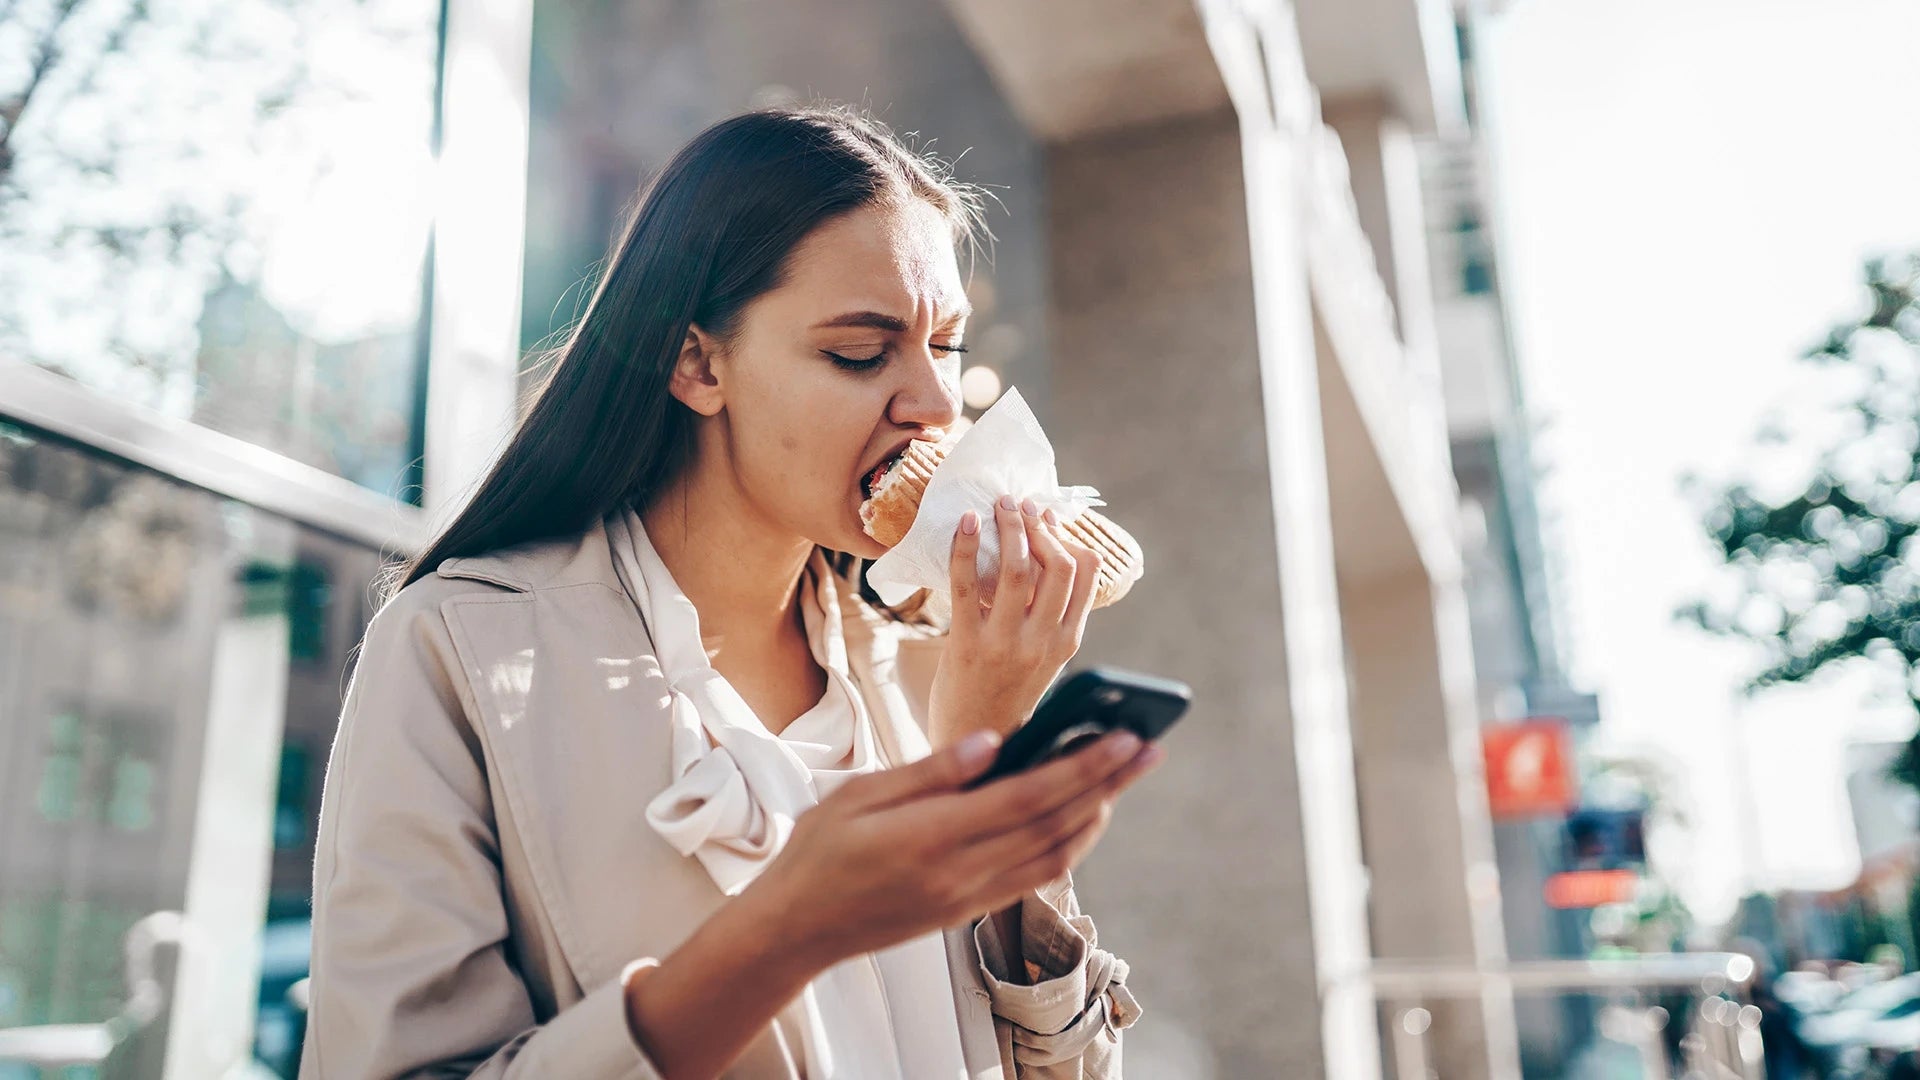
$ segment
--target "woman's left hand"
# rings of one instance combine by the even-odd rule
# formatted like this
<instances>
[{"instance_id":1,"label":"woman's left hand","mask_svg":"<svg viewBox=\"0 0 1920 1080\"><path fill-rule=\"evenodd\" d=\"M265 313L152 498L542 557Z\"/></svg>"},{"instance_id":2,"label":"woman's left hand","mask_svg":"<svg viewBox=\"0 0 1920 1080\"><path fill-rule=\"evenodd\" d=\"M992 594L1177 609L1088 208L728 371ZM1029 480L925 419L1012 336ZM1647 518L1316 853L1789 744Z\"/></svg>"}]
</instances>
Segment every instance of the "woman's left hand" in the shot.
<instances>
[{"instance_id":1,"label":"woman's left hand","mask_svg":"<svg viewBox=\"0 0 1920 1080\"><path fill-rule=\"evenodd\" d=\"M1068 538L1051 511L1038 515L1029 499L1024 505L1005 495L997 502L994 515L1000 543L1000 570L990 598L983 596L977 570L980 524L970 510L955 534L950 567L953 620L951 632L934 677L929 706L929 739L936 749L953 743L975 730L990 729L1004 736L1025 723L1049 686L1080 646L1092 598L1099 561L1094 550ZM971 519L976 531L966 532Z\"/></svg>"}]
</instances>

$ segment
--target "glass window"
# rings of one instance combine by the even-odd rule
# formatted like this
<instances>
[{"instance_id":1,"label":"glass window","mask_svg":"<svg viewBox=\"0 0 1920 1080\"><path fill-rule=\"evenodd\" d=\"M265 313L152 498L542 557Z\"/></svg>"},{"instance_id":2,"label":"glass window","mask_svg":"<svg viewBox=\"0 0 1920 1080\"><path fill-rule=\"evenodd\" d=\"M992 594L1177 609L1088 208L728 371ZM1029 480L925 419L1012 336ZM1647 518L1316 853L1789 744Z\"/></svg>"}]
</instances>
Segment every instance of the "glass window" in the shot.
<instances>
[{"instance_id":1,"label":"glass window","mask_svg":"<svg viewBox=\"0 0 1920 1080\"><path fill-rule=\"evenodd\" d=\"M1469 209L1462 209L1455 225L1460 261L1460 286L1463 293L1470 296L1490 294L1493 290L1493 276L1490 239L1478 214Z\"/></svg>"},{"instance_id":2,"label":"glass window","mask_svg":"<svg viewBox=\"0 0 1920 1080\"><path fill-rule=\"evenodd\" d=\"M0 23L0 290L0 352L65 375L115 397L242 438L372 488L417 502L424 333L423 309L441 0L167 0L17 0Z\"/></svg>"},{"instance_id":3,"label":"glass window","mask_svg":"<svg viewBox=\"0 0 1920 1080\"><path fill-rule=\"evenodd\" d=\"M0 1030L47 1024L98 1024L117 1016L129 1001L123 946L138 921L157 912L186 911L224 962L258 949L259 991L253 1053L281 1076L294 1076L303 1018L288 997L288 988L307 972L313 827L350 655L370 615L379 553L22 428L0 424L0 656ZM182 999L126 1039L114 1062L126 1075L157 1075L171 1034L196 1027L188 1009L225 1007ZM250 845L268 877L199 911L194 882L234 876L233 853ZM258 806L234 802L236 766L259 768ZM265 915L265 933L212 921L236 909Z\"/></svg>"}]
</instances>

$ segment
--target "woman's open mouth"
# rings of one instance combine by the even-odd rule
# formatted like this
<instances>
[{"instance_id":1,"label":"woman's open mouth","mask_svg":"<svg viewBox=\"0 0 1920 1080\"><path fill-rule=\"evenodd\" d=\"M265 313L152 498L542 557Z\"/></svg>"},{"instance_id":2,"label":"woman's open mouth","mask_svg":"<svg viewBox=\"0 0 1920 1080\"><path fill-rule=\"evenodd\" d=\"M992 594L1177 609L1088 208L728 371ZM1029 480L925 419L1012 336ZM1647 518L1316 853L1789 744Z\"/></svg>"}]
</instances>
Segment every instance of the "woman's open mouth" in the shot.
<instances>
[{"instance_id":1,"label":"woman's open mouth","mask_svg":"<svg viewBox=\"0 0 1920 1080\"><path fill-rule=\"evenodd\" d=\"M886 476L892 468L905 454L893 456L876 467L863 479L863 497L870 499L883 483Z\"/></svg>"}]
</instances>

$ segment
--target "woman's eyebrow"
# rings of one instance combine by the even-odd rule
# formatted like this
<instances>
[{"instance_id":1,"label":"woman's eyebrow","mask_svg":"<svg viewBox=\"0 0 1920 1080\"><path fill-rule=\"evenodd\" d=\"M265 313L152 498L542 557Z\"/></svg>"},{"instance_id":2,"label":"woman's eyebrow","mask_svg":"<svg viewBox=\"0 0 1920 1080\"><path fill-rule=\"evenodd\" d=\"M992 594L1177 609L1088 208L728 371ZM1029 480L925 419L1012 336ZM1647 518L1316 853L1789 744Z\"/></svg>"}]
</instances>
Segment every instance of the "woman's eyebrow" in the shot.
<instances>
[{"instance_id":1,"label":"woman's eyebrow","mask_svg":"<svg viewBox=\"0 0 1920 1080\"><path fill-rule=\"evenodd\" d=\"M905 333L910 325L904 320L894 316L872 311L855 311L836 316L817 324L816 329L843 327L869 327L895 333ZM970 306L962 305L947 317L946 325L972 315Z\"/></svg>"}]
</instances>

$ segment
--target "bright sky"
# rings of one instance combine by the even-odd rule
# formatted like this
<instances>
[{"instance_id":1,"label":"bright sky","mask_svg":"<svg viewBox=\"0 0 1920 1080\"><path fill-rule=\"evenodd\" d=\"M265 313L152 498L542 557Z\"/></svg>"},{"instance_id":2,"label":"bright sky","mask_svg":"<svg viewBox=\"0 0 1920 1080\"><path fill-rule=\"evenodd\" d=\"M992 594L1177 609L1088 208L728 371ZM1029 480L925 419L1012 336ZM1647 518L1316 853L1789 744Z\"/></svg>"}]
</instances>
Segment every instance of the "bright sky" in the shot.
<instances>
[{"instance_id":1,"label":"bright sky","mask_svg":"<svg viewBox=\"0 0 1920 1080\"><path fill-rule=\"evenodd\" d=\"M1686 470L1721 477L1736 467L1767 410L1793 406L1819 381L1793 358L1860 305L1861 256L1920 243L1920 4L1910 0L1518 0L1484 32L1480 60L1496 162L1508 297L1536 412L1552 425L1540 444L1568 578L1578 678L1602 693L1604 740L1660 753L1684 771L1694 834L1664 860L1699 916L1723 918L1748 880L1764 886L1831 887L1850 881L1859 864L1844 795L1842 749L1848 739L1904 737L1914 723L1903 709L1871 706L1865 676L1738 701L1734 693L1749 665L1743 649L1673 623L1669 612L1707 586L1715 563L1677 481Z\"/></svg>"}]
</instances>

